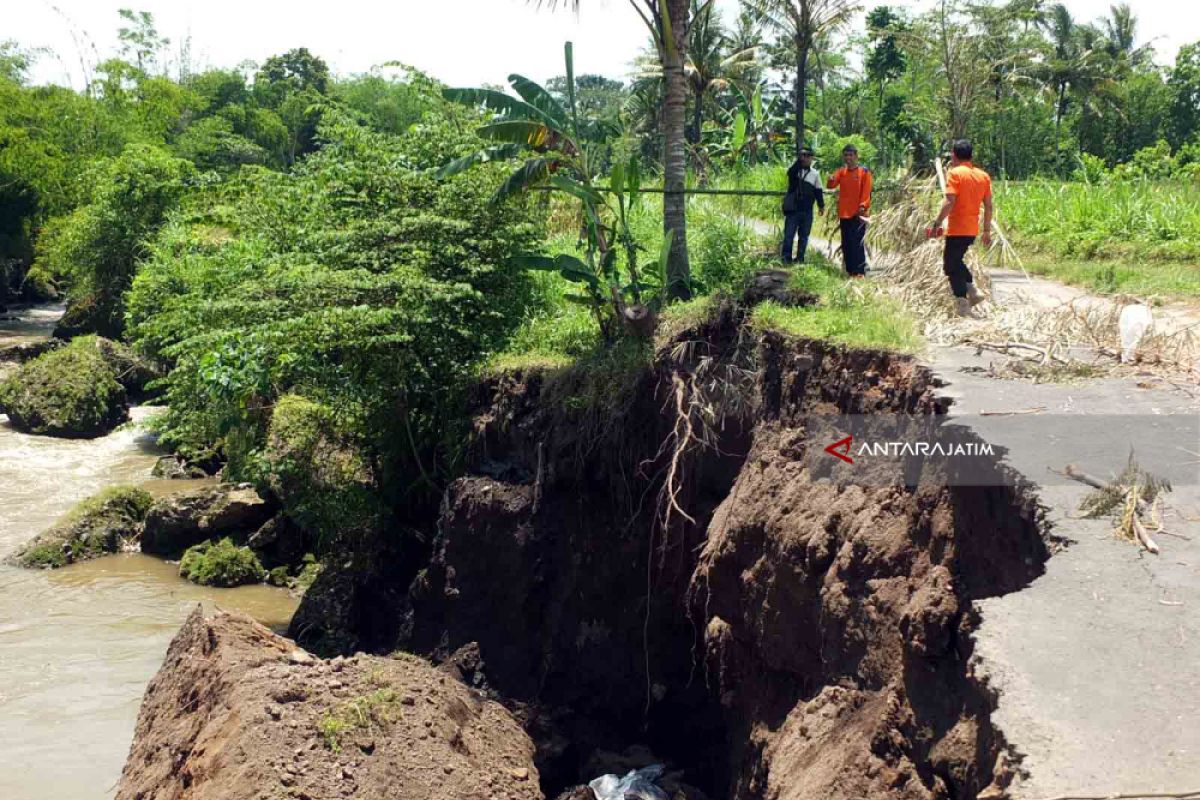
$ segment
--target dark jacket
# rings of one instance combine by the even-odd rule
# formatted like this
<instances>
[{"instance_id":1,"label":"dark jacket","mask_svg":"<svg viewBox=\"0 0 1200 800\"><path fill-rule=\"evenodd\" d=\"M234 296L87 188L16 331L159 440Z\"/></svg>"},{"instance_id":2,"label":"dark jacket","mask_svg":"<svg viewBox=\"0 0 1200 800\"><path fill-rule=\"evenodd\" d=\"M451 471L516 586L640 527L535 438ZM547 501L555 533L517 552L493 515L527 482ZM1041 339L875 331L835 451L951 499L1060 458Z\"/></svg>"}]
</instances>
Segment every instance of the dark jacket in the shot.
<instances>
[{"instance_id":1,"label":"dark jacket","mask_svg":"<svg viewBox=\"0 0 1200 800\"><path fill-rule=\"evenodd\" d=\"M818 171L812 168L804 170L797 159L788 170L788 193L784 200L783 209L785 213L792 213L797 212L811 215L814 202L821 211L825 211L824 193Z\"/></svg>"}]
</instances>

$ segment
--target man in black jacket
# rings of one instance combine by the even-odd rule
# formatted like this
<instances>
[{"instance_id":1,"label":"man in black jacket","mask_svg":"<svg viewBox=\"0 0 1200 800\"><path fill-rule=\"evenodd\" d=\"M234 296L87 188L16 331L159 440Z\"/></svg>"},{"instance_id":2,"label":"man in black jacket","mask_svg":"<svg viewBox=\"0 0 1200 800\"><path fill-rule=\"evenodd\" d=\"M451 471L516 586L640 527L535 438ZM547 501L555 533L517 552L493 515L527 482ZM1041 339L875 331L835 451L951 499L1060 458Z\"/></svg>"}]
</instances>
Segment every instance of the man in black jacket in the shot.
<instances>
[{"instance_id":1,"label":"man in black jacket","mask_svg":"<svg viewBox=\"0 0 1200 800\"><path fill-rule=\"evenodd\" d=\"M797 262L803 263L813 222L813 204L817 205L820 214L824 214L824 194L820 177L816 169L812 168L813 153L811 149L803 148L795 162L788 170L788 191L783 202L785 221L781 257L785 264L793 263L793 242L798 236L799 242Z\"/></svg>"}]
</instances>

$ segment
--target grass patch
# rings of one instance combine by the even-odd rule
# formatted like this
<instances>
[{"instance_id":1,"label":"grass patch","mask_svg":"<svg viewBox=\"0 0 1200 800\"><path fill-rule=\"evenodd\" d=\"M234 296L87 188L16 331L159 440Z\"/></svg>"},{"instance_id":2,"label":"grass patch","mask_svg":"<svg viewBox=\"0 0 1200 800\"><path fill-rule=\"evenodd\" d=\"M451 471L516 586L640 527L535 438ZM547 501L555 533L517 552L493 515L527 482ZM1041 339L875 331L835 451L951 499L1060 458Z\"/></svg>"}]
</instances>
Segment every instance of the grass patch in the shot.
<instances>
[{"instance_id":1,"label":"grass patch","mask_svg":"<svg viewBox=\"0 0 1200 800\"><path fill-rule=\"evenodd\" d=\"M823 257L816 255L793 273L793 287L820 297L818 305L810 307L786 307L770 301L761 304L752 311L751 324L761 330L772 330L788 335L806 338L829 340L851 346L910 353L918 351L923 344L915 318L896 300L868 282L847 279Z\"/></svg>"},{"instance_id":2,"label":"grass patch","mask_svg":"<svg viewBox=\"0 0 1200 800\"><path fill-rule=\"evenodd\" d=\"M1200 183L1192 181L1162 181L1124 180L1093 184L1040 180L996 183L996 197L999 219L1020 241L1069 257L1136 260L1140 264L1146 261L1197 262L1200 258Z\"/></svg>"},{"instance_id":3,"label":"grass patch","mask_svg":"<svg viewBox=\"0 0 1200 800\"><path fill-rule=\"evenodd\" d=\"M394 688L386 687L351 699L334 710L327 711L316 724L326 748L340 754L342 740L347 733L356 729L368 729L374 726L384 726L392 724L401 717L402 696ZM386 682L381 673L370 678L374 684Z\"/></svg>"},{"instance_id":4,"label":"grass patch","mask_svg":"<svg viewBox=\"0 0 1200 800\"><path fill-rule=\"evenodd\" d=\"M1141 295L1160 295L1165 297L1200 298L1200 262L1193 264L1167 263L1149 261L1111 260L1081 260L1038 253L1023 260L1029 273L1056 279L1061 282L1085 288L1098 293L1123 293Z\"/></svg>"}]
</instances>

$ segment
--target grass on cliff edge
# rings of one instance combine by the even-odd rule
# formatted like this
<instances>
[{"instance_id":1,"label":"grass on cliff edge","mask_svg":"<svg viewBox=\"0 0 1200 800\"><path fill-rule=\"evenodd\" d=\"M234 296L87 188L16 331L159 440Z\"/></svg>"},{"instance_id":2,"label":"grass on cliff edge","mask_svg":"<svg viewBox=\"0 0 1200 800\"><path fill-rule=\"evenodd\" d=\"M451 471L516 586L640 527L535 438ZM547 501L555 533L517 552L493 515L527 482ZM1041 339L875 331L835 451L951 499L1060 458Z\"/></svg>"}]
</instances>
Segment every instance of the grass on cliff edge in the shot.
<instances>
[{"instance_id":1,"label":"grass on cliff edge","mask_svg":"<svg viewBox=\"0 0 1200 800\"><path fill-rule=\"evenodd\" d=\"M760 330L771 330L797 337L834 341L851 347L870 348L909 353L918 351L923 345L916 319L899 301L885 293L869 280L851 280L819 254L809 254L808 263L794 267L792 285L796 288L817 296L820 300L815 307L786 307L769 301L756 306L751 315L751 325Z\"/></svg>"},{"instance_id":2,"label":"grass on cliff edge","mask_svg":"<svg viewBox=\"0 0 1200 800\"><path fill-rule=\"evenodd\" d=\"M809 253L807 264L794 267L792 285L819 298L816 307L785 307L769 302L756 307L750 321L756 328L774 330L787 335L833 341L853 347L881 349L896 352L917 352L923 345L916 319L897 301L869 281L852 281L818 253ZM570 285L556 274L534 273L544 293L551 298L543 311L529 318L513 337L507 349L493 357L482 370L487 376L531 369L559 369L590 362L613 378L621 372L649 364L654 348L603 347L596 322L587 308L558 300ZM678 332L702 322L711 311L714 295L708 295L670 306L661 313L657 343L665 341ZM777 268L778 264L768 257L758 256L755 265L758 269Z\"/></svg>"}]
</instances>

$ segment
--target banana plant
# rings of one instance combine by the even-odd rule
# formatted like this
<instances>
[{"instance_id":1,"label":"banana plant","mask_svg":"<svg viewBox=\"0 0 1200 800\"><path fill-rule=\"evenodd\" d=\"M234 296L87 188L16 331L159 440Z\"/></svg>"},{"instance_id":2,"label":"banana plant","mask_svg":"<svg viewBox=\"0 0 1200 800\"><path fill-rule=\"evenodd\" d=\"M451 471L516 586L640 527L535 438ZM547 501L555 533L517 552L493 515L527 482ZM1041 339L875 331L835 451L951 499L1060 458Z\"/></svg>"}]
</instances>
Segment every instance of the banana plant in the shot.
<instances>
[{"instance_id":1,"label":"banana plant","mask_svg":"<svg viewBox=\"0 0 1200 800\"><path fill-rule=\"evenodd\" d=\"M611 339L616 333L602 308L610 302L617 321L628 317L626 295L638 306L642 303L644 285L637 270L637 245L630 231L627 214L637 197L641 179L636 160L614 166L609 187L603 191L594 183L597 166L592 160L593 147L603 144L610 131L579 119L576 101L572 43L565 43L567 102L566 109L547 89L520 75L510 75L509 82L518 97L490 89L457 88L445 89L442 96L451 101L492 111L497 118L476 130L480 137L496 144L443 165L436 173L441 178L452 176L483 163L521 159L521 163L499 187L491 200L496 204L516 194L543 187L572 196L581 202L586 240L585 258L564 254L553 258L531 254L518 257L517 263L525 268L557 271L567 280L581 284L585 293L574 300L590 305L606 338ZM617 244L625 249L630 281L623 285L617 263Z\"/></svg>"}]
</instances>

